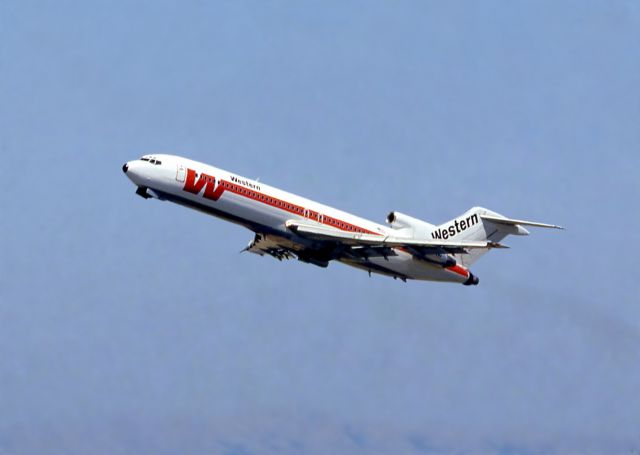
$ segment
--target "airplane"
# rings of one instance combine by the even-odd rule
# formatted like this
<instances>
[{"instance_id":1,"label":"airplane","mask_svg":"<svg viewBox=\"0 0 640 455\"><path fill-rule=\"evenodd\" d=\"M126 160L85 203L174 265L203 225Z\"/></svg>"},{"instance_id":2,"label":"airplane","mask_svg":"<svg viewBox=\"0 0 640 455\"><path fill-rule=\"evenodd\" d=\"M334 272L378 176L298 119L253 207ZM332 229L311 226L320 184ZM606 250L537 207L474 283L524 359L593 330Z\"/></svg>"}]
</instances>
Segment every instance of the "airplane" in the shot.
<instances>
[{"instance_id":1,"label":"airplane","mask_svg":"<svg viewBox=\"0 0 640 455\"><path fill-rule=\"evenodd\" d=\"M379 224L215 167L174 155L153 154L123 164L122 170L137 187L136 194L146 199L153 198L176 203L243 226L254 232L254 238L244 250L261 256L270 255L280 260L296 258L300 261L325 268L334 260L366 271L403 280L420 280L461 283L465 285L478 285L479 279L468 268L483 255L493 248L508 248L499 242L508 235L529 235L524 226L564 229L556 225L508 218L493 211L480 207L474 207L457 217L438 226L396 211L390 212L386 219L387 225Z\"/></svg>"}]
</instances>

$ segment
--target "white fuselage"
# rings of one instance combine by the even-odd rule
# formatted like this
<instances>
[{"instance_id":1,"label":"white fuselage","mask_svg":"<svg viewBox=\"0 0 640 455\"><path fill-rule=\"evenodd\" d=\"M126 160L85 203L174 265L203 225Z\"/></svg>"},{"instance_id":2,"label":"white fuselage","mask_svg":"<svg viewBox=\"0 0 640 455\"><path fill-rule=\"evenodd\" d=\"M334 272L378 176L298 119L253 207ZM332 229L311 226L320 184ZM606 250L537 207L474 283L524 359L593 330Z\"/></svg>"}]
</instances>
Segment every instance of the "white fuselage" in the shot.
<instances>
[{"instance_id":1,"label":"white fuselage","mask_svg":"<svg viewBox=\"0 0 640 455\"><path fill-rule=\"evenodd\" d=\"M146 156L126 163L123 169L131 180L139 189L139 194L145 197L150 196L184 205L244 226L253 231L277 238L279 243L292 251L298 251L313 247L313 242L298 236L286 227L286 222L292 220L307 221L345 231L381 235L399 235L397 230L278 189L257 181L245 178L221 169L181 157L163 154ZM404 279L447 281L461 283L469 279L470 273L466 268L459 265L444 267L419 259L403 248L394 248L393 255L363 258L339 258L341 262L375 273L379 273Z\"/></svg>"}]
</instances>

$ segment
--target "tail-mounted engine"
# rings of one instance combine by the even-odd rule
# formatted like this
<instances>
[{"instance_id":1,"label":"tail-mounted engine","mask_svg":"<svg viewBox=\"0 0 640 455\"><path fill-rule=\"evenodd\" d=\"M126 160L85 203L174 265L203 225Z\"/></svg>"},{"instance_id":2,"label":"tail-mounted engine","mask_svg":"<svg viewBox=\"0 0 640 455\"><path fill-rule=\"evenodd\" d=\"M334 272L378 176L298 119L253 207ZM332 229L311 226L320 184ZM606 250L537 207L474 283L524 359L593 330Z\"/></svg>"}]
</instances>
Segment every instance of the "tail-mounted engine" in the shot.
<instances>
[{"instance_id":1,"label":"tail-mounted engine","mask_svg":"<svg viewBox=\"0 0 640 455\"><path fill-rule=\"evenodd\" d=\"M397 230L399 235L413 238L422 239L428 238L429 234L437 227L429 223L398 212L392 211L387 217L386 221L393 229ZM456 265L456 261L454 257L439 249L430 249L425 251L424 249L419 249L414 251L416 257L444 268Z\"/></svg>"},{"instance_id":2,"label":"tail-mounted engine","mask_svg":"<svg viewBox=\"0 0 640 455\"><path fill-rule=\"evenodd\" d=\"M389 225L394 229L401 231L400 233L407 236L419 238L426 238L428 234L434 230L437 227L425 221L420 220L396 211L392 211L388 215L386 220Z\"/></svg>"}]
</instances>

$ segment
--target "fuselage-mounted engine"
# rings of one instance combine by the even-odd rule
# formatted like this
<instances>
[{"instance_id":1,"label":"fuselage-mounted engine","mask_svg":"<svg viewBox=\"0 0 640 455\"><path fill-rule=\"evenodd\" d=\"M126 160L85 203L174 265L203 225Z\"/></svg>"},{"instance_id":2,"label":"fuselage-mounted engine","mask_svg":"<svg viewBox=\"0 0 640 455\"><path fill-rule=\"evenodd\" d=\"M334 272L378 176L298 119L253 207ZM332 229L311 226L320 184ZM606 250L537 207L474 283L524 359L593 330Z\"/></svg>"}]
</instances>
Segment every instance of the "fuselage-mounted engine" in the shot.
<instances>
[{"instance_id":1,"label":"fuselage-mounted engine","mask_svg":"<svg viewBox=\"0 0 640 455\"><path fill-rule=\"evenodd\" d=\"M428 238L429 234L437 227L432 224L393 210L388 215L386 219L387 222L393 229L398 231L398 235L415 238L421 238L423 239Z\"/></svg>"},{"instance_id":2,"label":"fuselage-mounted engine","mask_svg":"<svg viewBox=\"0 0 640 455\"><path fill-rule=\"evenodd\" d=\"M409 238L422 239L430 239L431 232L435 230L436 226L427 222L396 211L391 211L387 216L386 221L393 229L397 231L397 235ZM415 250L414 252L417 256L426 261L445 268L455 266L457 262L454 257L440 249L440 250L434 248L433 251Z\"/></svg>"}]
</instances>

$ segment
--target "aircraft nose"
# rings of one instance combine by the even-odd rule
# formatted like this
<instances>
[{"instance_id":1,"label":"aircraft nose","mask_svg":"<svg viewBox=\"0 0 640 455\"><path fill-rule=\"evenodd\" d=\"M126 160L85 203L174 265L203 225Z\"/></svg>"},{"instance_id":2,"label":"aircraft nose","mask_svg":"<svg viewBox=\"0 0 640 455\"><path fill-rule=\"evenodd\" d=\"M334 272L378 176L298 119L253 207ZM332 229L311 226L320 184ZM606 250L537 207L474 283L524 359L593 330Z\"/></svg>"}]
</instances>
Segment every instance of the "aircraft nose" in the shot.
<instances>
[{"instance_id":1,"label":"aircraft nose","mask_svg":"<svg viewBox=\"0 0 640 455\"><path fill-rule=\"evenodd\" d=\"M126 162L122 167L123 172L126 174L128 170L128 165Z\"/></svg>"}]
</instances>

